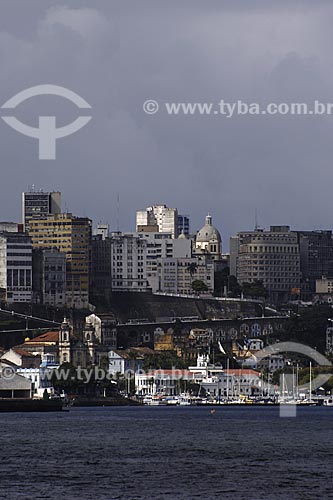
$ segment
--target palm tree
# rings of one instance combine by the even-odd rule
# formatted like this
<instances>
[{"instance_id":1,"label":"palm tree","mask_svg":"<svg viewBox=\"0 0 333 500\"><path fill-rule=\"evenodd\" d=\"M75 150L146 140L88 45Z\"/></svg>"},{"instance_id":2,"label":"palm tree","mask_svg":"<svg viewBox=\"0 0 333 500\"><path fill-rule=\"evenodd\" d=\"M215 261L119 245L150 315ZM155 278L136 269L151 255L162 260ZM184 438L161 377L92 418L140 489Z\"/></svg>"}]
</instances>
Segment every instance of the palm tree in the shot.
<instances>
[{"instance_id":1,"label":"palm tree","mask_svg":"<svg viewBox=\"0 0 333 500\"><path fill-rule=\"evenodd\" d=\"M197 269L197 264L194 262L192 262L187 265L187 270L190 274L192 278L195 273L196 273Z\"/></svg>"}]
</instances>

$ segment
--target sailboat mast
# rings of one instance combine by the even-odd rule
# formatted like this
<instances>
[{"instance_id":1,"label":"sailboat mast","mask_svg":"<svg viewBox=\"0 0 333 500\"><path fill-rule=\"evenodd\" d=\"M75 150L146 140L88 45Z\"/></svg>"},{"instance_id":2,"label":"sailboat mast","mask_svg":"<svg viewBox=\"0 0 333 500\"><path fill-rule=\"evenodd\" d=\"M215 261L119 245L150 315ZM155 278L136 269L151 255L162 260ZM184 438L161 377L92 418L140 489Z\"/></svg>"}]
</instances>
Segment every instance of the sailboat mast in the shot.
<instances>
[{"instance_id":1,"label":"sailboat mast","mask_svg":"<svg viewBox=\"0 0 333 500\"><path fill-rule=\"evenodd\" d=\"M227 398L227 403L229 400L229 356L227 359L227 388L226 392Z\"/></svg>"},{"instance_id":2,"label":"sailboat mast","mask_svg":"<svg viewBox=\"0 0 333 500\"><path fill-rule=\"evenodd\" d=\"M312 363L310 360L310 403L312 400Z\"/></svg>"}]
</instances>

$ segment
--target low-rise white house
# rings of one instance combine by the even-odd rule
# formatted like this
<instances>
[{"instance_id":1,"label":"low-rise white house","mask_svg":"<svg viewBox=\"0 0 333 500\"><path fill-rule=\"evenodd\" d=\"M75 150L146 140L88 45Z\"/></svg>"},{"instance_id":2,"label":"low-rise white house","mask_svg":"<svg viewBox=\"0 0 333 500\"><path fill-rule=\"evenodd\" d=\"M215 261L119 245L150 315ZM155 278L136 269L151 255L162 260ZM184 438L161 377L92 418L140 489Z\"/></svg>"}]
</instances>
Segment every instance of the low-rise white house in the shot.
<instances>
[{"instance_id":1,"label":"low-rise white house","mask_svg":"<svg viewBox=\"0 0 333 500\"><path fill-rule=\"evenodd\" d=\"M41 360L40 356L34 354L20 347L13 347L5 352L1 357L2 360L11 362L12 363L19 367L28 368L35 368L40 366Z\"/></svg>"},{"instance_id":2,"label":"low-rise white house","mask_svg":"<svg viewBox=\"0 0 333 500\"><path fill-rule=\"evenodd\" d=\"M36 356L28 352L23 349L14 347L3 354L0 363L4 366L10 366L13 372L21 377L23 377L29 381L31 394L32 397L42 397L46 388L49 394L53 394L54 390L52 386L52 372L54 369L59 367L59 363L56 363L54 354L44 354L42 357L42 364L40 355Z\"/></svg>"},{"instance_id":3,"label":"low-rise white house","mask_svg":"<svg viewBox=\"0 0 333 500\"><path fill-rule=\"evenodd\" d=\"M239 398L243 396L257 396L262 392L263 387L260 375L257 371L250 369L229 369L218 375L202 381L201 385L209 396L213 398Z\"/></svg>"},{"instance_id":4,"label":"low-rise white house","mask_svg":"<svg viewBox=\"0 0 333 500\"><path fill-rule=\"evenodd\" d=\"M263 359L258 363L258 368L272 372L283 369L286 363L284 356L278 354L274 355L273 354Z\"/></svg>"},{"instance_id":5,"label":"low-rise white house","mask_svg":"<svg viewBox=\"0 0 333 500\"><path fill-rule=\"evenodd\" d=\"M42 397L41 389L44 393L44 389L43 388L42 390L40 369L38 368L17 368L16 373L22 377L29 380L31 383L31 390L32 396Z\"/></svg>"},{"instance_id":6,"label":"low-rise white house","mask_svg":"<svg viewBox=\"0 0 333 500\"><path fill-rule=\"evenodd\" d=\"M195 381L195 374L188 370L180 370L176 369L166 370L161 369L159 370L151 370L147 372L141 372L135 373L135 388L137 396L154 395L174 396L184 391L184 381Z\"/></svg>"},{"instance_id":7,"label":"low-rise white house","mask_svg":"<svg viewBox=\"0 0 333 500\"><path fill-rule=\"evenodd\" d=\"M142 369L143 362L146 355L151 355L155 353L153 350L147 347L134 347L129 349L123 350L113 350L109 351L108 355L109 361L109 373L113 375L114 377L118 375L123 375L130 370L133 374L134 373Z\"/></svg>"},{"instance_id":8,"label":"low-rise white house","mask_svg":"<svg viewBox=\"0 0 333 500\"><path fill-rule=\"evenodd\" d=\"M118 374L124 375L125 371L125 365L126 357L125 353L118 350L112 350L108 353L109 361L109 373L113 375L114 376Z\"/></svg>"},{"instance_id":9,"label":"low-rise white house","mask_svg":"<svg viewBox=\"0 0 333 500\"><path fill-rule=\"evenodd\" d=\"M15 372L15 367L12 363L0 360L0 398L30 398L32 395L32 382L23 377Z\"/></svg>"}]
</instances>

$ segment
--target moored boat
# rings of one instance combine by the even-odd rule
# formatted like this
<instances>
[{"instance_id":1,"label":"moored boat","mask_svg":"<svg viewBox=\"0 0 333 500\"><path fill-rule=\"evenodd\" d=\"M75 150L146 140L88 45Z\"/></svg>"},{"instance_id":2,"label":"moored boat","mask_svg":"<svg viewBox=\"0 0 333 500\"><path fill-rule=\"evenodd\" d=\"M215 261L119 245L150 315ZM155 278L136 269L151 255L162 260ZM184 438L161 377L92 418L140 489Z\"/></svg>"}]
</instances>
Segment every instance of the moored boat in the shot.
<instances>
[{"instance_id":1,"label":"moored boat","mask_svg":"<svg viewBox=\"0 0 333 500\"><path fill-rule=\"evenodd\" d=\"M16 399L13 398L9 399L0 399L0 412L47 412L62 411L64 407L64 402L59 399L50 399L46 400L42 399Z\"/></svg>"}]
</instances>

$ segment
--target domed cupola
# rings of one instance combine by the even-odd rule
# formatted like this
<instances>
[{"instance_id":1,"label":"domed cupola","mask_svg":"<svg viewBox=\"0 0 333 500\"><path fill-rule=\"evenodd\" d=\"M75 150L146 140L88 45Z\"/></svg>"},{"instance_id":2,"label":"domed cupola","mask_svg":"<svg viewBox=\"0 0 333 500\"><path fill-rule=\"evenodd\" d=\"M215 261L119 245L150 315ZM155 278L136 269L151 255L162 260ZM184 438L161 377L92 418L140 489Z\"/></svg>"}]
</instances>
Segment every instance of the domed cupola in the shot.
<instances>
[{"instance_id":1,"label":"domed cupola","mask_svg":"<svg viewBox=\"0 0 333 500\"><path fill-rule=\"evenodd\" d=\"M205 224L200 230L197 234L196 238L196 242L195 246L197 251L202 251L200 252L211 254L214 259L216 260L221 258L222 250L222 240L219 232L212 224L212 218L210 214L208 214L205 219Z\"/></svg>"}]
</instances>

